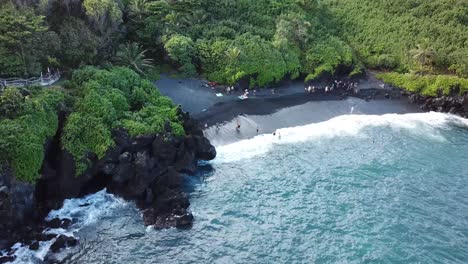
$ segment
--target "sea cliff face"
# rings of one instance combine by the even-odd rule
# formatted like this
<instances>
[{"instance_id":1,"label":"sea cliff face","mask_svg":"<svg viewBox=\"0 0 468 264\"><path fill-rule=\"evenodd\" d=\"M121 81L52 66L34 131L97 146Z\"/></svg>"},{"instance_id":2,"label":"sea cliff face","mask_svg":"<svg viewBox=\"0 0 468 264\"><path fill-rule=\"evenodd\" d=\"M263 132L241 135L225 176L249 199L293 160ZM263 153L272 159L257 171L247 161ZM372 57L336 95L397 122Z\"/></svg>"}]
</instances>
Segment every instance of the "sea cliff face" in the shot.
<instances>
[{"instance_id":1,"label":"sea cliff face","mask_svg":"<svg viewBox=\"0 0 468 264\"><path fill-rule=\"evenodd\" d=\"M190 203L187 196L182 189L183 174L195 174L199 160L210 160L215 158L216 150L204 136L197 123L188 114L180 112L180 116L186 133L185 137L174 137L169 124L165 127L165 131L159 134L131 137L123 130L112 131L115 146L108 151L104 158L100 159L91 155L87 158L93 162L83 175L75 176L75 162L71 154L63 148L60 141L65 115L61 113L59 128L55 137L45 143L45 156L41 176L36 184L18 182L9 168L5 165L0 174L0 251L9 250L16 241L29 246L46 239L41 231L48 226L66 224L70 219L58 219L53 223L47 223L42 220L50 210L60 208L64 199L73 198L96 192L105 188L110 192L135 202L142 211L145 224L161 228L175 227L182 228L192 227L193 216L188 209ZM62 246L75 244L62 237ZM8 256L3 256L7 261Z\"/></svg>"}]
</instances>

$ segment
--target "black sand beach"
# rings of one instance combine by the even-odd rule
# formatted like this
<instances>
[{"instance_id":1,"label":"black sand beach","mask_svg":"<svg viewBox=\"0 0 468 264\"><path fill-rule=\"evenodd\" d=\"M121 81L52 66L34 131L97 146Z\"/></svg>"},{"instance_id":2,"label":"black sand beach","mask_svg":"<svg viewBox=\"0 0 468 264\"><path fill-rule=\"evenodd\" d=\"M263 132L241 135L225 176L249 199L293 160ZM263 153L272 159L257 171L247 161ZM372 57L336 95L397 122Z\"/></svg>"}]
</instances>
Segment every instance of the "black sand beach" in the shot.
<instances>
[{"instance_id":1,"label":"black sand beach","mask_svg":"<svg viewBox=\"0 0 468 264\"><path fill-rule=\"evenodd\" d=\"M304 85L302 81L291 81L275 88L272 94L272 88L258 89L255 95L250 91L251 96L245 100L238 99L241 90L227 96L223 89L212 89L202 86L206 81L194 79L180 79L163 76L156 83L162 94L168 96L177 104L181 104L184 110L189 112L202 124L207 124L204 132L208 139L216 146L232 143L243 139L250 138L259 134L271 133L280 128L298 126L325 121L337 116L347 114L356 114L379 115L391 113L404 114L404 113L421 112L417 106L409 103L405 97L389 99L382 96L388 91L380 80L375 79L371 73L364 79L359 80L360 95L354 96L344 96L340 93L326 93L322 90L316 93L310 94L304 92ZM370 94L380 94L371 100L364 100ZM325 87L324 83L315 83L316 87ZM223 97L218 97L215 93L223 93ZM237 123L241 125L240 129L236 129Z\"/></svg>"}]
</instances>

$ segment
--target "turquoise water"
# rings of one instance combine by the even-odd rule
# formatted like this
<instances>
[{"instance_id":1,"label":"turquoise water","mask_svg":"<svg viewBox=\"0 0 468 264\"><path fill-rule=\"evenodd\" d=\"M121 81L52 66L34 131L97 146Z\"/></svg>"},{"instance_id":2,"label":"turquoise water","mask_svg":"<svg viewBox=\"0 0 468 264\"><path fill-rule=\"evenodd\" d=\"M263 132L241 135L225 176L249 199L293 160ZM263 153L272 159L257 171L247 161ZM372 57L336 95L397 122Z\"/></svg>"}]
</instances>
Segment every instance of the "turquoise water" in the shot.
<instances>
[{"instance_id":1,"label":"turquoise water","mask_svg":"<svg viewBox=\"0 0 468 264\"><path fill-rule=\"evenodd\" d=\"M187 178L187 188L190 193L195 222L192 230L155 230L143 227L141 219L131 204L120 201L104 192L97 195L108 197L95 202L102 206L94 220L82 225L76 233L81 242L80 249L69 259L68 263L468 263L468 121L446 115L434 113L375 116L342 116L322 123L280 130L281 138L265 135L218 148L219 156L214 162L202 165L199 176ZM58 213L69 216L72 208Z\"/></svg>"}]
</instances>

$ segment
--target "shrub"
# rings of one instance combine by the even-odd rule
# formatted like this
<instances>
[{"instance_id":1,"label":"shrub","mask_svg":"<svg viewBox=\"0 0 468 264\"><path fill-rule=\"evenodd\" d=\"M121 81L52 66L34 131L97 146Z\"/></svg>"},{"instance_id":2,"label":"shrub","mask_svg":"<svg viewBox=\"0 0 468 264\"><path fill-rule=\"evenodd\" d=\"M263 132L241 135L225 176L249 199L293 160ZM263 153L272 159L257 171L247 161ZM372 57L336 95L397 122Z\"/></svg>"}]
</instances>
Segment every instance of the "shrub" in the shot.
<instances>
[{"instance_id":1,"label":"shrub","mask_svg":"<svg viewBox=\"0 0 468 264\"><path fill-rule=\"evenodd\" d=\"M6 88L0 95L0 115L9 118L13 118L17 116L21 112L24 105L24 98L17 88Z\"/></svg>"},{"instance_id":2,"label":"shrub","mask_svg":"<svg viewBox=\"0 0 468 264\"><path fill-rule=\"evenodd\" d=\"M99 159L103 158L107 150L115 144L112 138L111 131L114 129L123 128L132 136L164 132L164 123L169 122L175 134L183 136L184 132L180 123L177 109L167 97L162 96L148 80L143 79L135 72L127 68L118 67L102 70L87 67L75 72L72 81L72 86L81 86L82 95L76 102L73 113L69 117L65 126L62 139L63 145L74 157L77 164L77 175L82 174L90 162L89 158L93 153ZM89 76L88 81L82 81L83 76Z\"/></svg>"},{"instance_id":3,"label":"shrub","mask_svg":"<svg viewBox=\"0 0 468 264\"><path fill-rule=\"evenodd\" d=\"M462 78L456 76L448 75L432 75L420 76L412 74L384 73L376 76L381 79L385 82L398 87L403 88L411 92L420 93L427 96L436 96L440 94L448 95L458 91L459 94L463 94L468 91L468 79Z\"/></svg>"},{"instance_id":4,"label":"shrub","mask_svg":"<svg viewBox=\"0 0 468 264\"><path fill-rule=\"evenodd\" d=\"M6 163L10 165L17 179L28 182L34 182L38 177L44 157L44 146L46 139L54 136L58 127L58 120L57 111L59 107L64 100L64 96L63 92L53 89L42 90L37 90L30 96L26 98L22 104L22 111L14 118L0 118L0 163Z\"/></svg>"}]
</instances>

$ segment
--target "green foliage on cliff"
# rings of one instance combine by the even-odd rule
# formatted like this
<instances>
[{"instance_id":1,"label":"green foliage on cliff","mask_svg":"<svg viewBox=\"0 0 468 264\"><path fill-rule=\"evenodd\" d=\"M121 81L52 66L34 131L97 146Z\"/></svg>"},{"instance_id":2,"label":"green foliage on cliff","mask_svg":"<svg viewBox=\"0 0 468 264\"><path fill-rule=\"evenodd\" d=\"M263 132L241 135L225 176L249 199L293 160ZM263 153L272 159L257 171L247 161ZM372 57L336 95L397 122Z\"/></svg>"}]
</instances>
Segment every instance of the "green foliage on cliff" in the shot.
<instances>
[{"instance_id":1,"label":"green foliage on cliff","mask_svg":"<svg viewBox=\"0 0 468 264\"><path fill-rule=\"evenodd\" d=\"M86 170L92 154L96 155L99 159L104 157L108 149L115 145L112 136L112 129L126 129L131 136L159 133L164 131L166 121L176 136L181 136L185 134L182 126L179 121L178 110L167 97L161 96L152 83L142 78L135 72L127 68L118 67L102 70L92 67L86 67L74 72L69 87L77 97L73 112L69 116L65 126L62 141L63 145L74 157L77 164L77 174L81 174Z\"/></svg>"},{"instance_id":2,"label":"green foliage on cliff","mask_svg":"<svg viewBox=\"0 0 468 264\"><path fill-rule=\"evenodd\" d=\"M3 110L7 101L9 115L0 115L0 164L9 164L13 171L17 179L29 182L34 182L38 177L44 157L44 145L47 138L53 137L56 132L58 125L57 111L59 107L64 100L64 94L60 90L52 89L34 89L31 95L24 97L18 92L16 88L9 88L0 95L0 106ZM15 102L15 108L11 107L12 97ZM6 96L11 99L6 100ZM14 109L14 115L12 111Z\"/></svg>"},{"instance_id":3,"label":"green foliage on cliff","mask_svg":"<svg viewBox=\"0 0 468 264\"><path fill-rule=\"evenodd\" d=\"M429 96L437 96L441 94L445 95L449 95L455 93L463 94L468 91L468 79L449 75L427 75L423 76L411 74L387 73L377 75L377 77L381 79L385 82L393 85L397 87L403 88L411 92L418 93Z\"/></svg>"}]
</instances>

